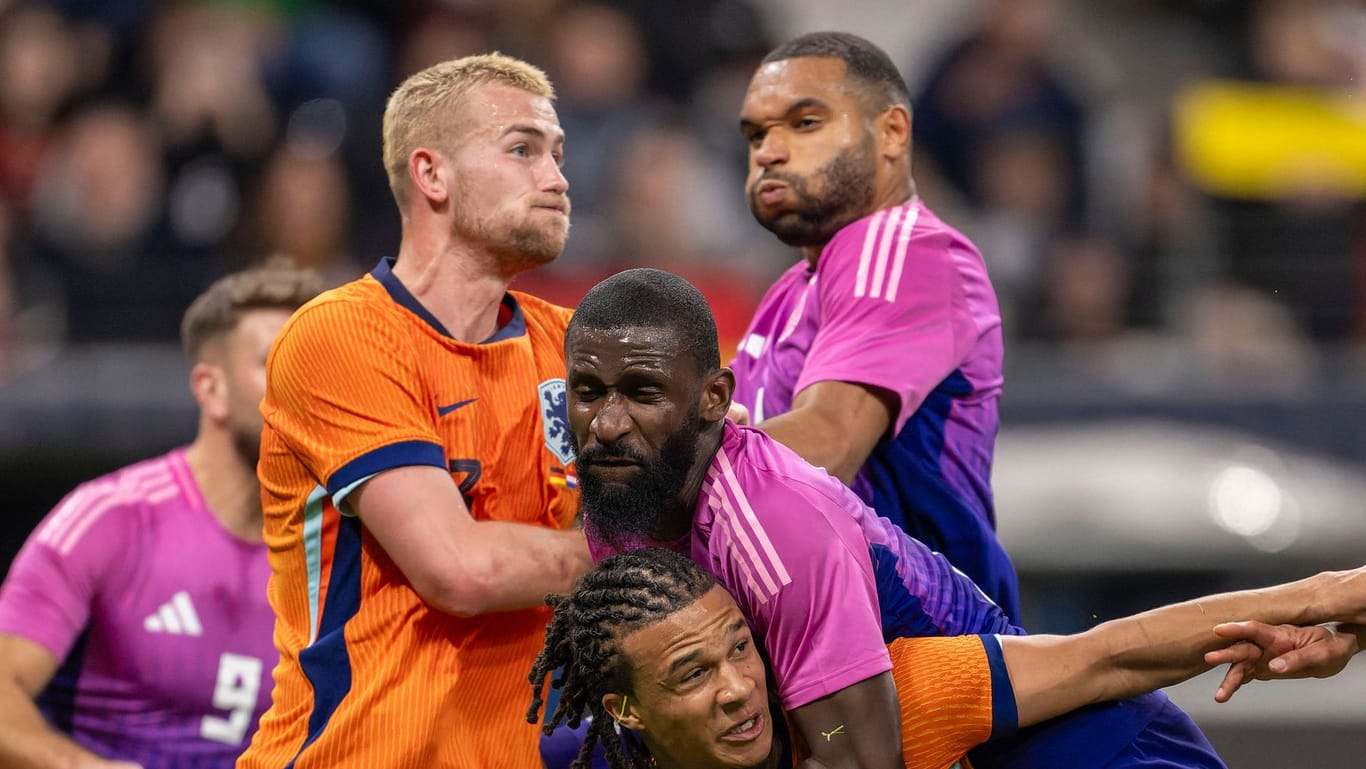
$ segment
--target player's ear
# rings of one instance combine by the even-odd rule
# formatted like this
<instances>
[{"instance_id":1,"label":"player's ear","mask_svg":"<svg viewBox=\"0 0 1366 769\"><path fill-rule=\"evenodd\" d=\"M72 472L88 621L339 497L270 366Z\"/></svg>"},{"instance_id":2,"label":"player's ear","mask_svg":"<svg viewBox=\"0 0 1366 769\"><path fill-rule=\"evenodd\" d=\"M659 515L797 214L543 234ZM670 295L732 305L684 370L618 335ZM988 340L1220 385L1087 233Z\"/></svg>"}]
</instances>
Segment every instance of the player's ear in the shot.
<instances>
[{"instance_id":1,"label":"player's ear","mask_svg":"<svg viewBox=\"0 0 1366 769\"><path fill-rule=\"evenodd\" d=\"M408 176L414 192L433 204L444 204L450 197L447 179L443 172L445 157L437 151L423 147L418 147L411 152L408 159Z\"/></svg>"},{"instance_id":2,"label":"player's ear","mask_svg":"<svg viewBox=\"0 0 1366 769\"><path fill-rule=\"evenodd\" d=\"M636 731L642 731L646 728L640 716L639 710L631 706L630 694L612 693L603 694L602 702L603 706L611 717L622 727Z\"/></svg>"},{"instance_id":3,"label":"player's ear","mask_svg":"<svg viewBox=\"0 0 1366 769\"><path fill-rule=\"evenodd\" d=\"M910 151L911 143L912 118L908 108L903 105L894 104L877 117L874 122L880 155L889 160L898 160L908 155Z\"/></svg>"},{"instance_id":4,"label":"player's ear","mask_svg":"<svg viewBox=\"0 0 1366 769\"><path fill-rule=\"evenodd\" d=\"M722 367L711 372L705 377L700 397L699 414L702 420L709 423L722 422L729 410L735 387L734 373L728 368Z\"/></svg>"},{"instance_id":5,"label":"player's ear","mask_svg":"<svg viewBox=\"0 0 1366 769\"><path fill-rule=\"evenodd\" d=\"M202 413L217 421L227 420L229 406L228 402L225 372L221 366L201 360L192 365L189 377L190 390L198 404Z\"/></svg>"}]
</instances>

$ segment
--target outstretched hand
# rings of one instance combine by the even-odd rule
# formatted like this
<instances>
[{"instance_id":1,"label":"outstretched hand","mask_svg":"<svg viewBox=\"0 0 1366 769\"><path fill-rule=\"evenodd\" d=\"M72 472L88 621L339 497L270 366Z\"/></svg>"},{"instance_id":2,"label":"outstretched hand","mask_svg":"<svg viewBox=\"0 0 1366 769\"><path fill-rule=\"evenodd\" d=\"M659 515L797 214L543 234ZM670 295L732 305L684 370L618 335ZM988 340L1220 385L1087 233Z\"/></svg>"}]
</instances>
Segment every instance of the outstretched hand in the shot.
<instances>
[{"instance_id":1,"label":"outstretched hand","mask_svg":"<svg viewBox=\"0 0 1366 769\"><path fill-rule=\"evenodd\" d=\"M1228 663L1230 666L1215 694L1216 702L1227 702L1242 685L1251 681L1310 677L1325 678L1340 672L1361 647L1358 633L1366 629L1356 626L1340 626L1335 623L1310 626L1281 625L1275 626L1253 621L1217 624L1214 633L1235 643L1225 648L1209 652L1205 656L1205 662L1213 666Z\"/></svg>"}]
</instances>

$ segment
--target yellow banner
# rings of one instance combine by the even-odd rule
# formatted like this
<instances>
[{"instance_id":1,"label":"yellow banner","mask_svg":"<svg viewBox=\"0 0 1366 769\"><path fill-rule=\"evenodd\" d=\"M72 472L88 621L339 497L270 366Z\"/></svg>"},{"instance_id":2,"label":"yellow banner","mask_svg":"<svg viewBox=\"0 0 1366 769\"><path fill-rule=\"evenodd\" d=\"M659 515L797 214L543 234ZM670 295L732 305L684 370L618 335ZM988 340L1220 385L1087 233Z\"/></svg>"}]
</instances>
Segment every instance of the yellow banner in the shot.
<instances>
[{"instance_id":1,"label":"yellow banner","mask_svg":"<svg viewBox=\"0 0 1366 769\"><path fill-rule=\"evenodd\" d=\"M1232 198L1275 199L1309 195L1327 195L1356 198L1366 197L1366 94L1278 85L1224 81L1206 81L1188 86L1176 95L1173 121L1178 163L1195 185L1212 194Z\"/></svg>"}]
</instances>

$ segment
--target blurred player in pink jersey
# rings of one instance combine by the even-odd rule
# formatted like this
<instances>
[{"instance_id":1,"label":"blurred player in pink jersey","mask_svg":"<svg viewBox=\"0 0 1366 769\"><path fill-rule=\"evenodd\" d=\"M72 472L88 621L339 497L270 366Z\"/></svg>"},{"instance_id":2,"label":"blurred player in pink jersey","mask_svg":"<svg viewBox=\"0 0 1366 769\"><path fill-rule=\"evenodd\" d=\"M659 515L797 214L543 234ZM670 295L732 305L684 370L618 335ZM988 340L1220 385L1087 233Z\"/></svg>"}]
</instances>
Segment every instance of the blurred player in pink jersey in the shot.
<instances>
[{"instance_id":1,"label":"blurred player in pink jersey","mask_svg":"<svg viewBox=\"0 0 1366 769\"><path fill-rule=\"evenodd\" d=\"M971 242L936 216L917 195L911 172L911 108L908 87L885 52L858 36L827 32L801 36L768 53L751 80L740 115L740 129L749 146L748 201L754 217L786 244L800 248L805 258L790 268L765 294L731 364L736 380L735 398L762 430L851 486L865 503L963 570L1016 621L1020 622L1016 572L996 536L990 474L997 430L1003 351L1000 310L981 255Z\"/></svg>"},{"instance_id":2,"label":"blurred player in pink jersey","mask_svg":"<svg viewBox=\"0 0 1366 769\"><path fill-rule=\"evenodd\" d=\"M230 769L247 743L270 699L270 673L277 659L272 640L274 617L265 592L269 575L256 470L262 421L258 408L265 386L264 364L271 342L290 314L320 290L315 275L289 267L268 265L219 279L189 307L182 324L182 341L192 364L189 384L200 409L197 436L189 445L79 485L43 520L17 556L0 591L0 766L16 769L129 769Z\"/></svg>"}]
</instances>

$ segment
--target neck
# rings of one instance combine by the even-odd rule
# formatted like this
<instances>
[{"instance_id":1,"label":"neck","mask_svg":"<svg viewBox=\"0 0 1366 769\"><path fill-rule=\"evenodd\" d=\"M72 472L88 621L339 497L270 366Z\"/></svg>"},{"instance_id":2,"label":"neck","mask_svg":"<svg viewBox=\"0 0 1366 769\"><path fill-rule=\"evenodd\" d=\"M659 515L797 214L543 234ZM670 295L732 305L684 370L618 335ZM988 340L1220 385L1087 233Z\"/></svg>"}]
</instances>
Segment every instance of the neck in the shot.
<instances>
[{"instance_id":1,"label":"neck","mask_svg":"<svg viewBox=\"0 0 1366 769\"><path fill-rule=\"evenodd\" d=\"M675 500L671 513L654 536L658 541L669 542L679 539L690 530L703 483L714 458L720 448L724 435L725 421L710 426L699 435L696 453L685 481Z\"/></svg>"},{"instance_id":2,"label":"neck","mask_svg":"<svg viewBox=\"0 0 1366 769\"><path fill-rule=\"evenodd\" d=\"M875 196L870 208L858 218L870 215L882 210L898 207L918 198L917 189L913 178L906 174L904 180L893 184L885 185L881 193ZM816 266L824 247L828 244L828 240L821 243L803 247L802 252L803 256L813 270Z\"/></svg>"},{"instance_id":3,"label":"neck","mask_svg":"<svg viewBox=\"0 0 1366 769\"><path fill-rule=\"evenodd\" d=\"M225 529L238 538L248 542L262 542L262 515L259 486L255 469L242 459L226 433L201 423L199 434L186 452L186 461L210 511Z\"/></svg>"},{"instance_id":4,"label":"neck","mask_svg":"<svg viewBox=\"0 0 1366 769\"><path fill-rule=\"evenodd\" d=\"M459 341L477 343L496 333L499 308L513 276L504 274L497 268L497 258L446 237L437 239L405 235L393 271L394 275L423 306L436 317L450 334Z\"/></svg>"}]
</instances>

